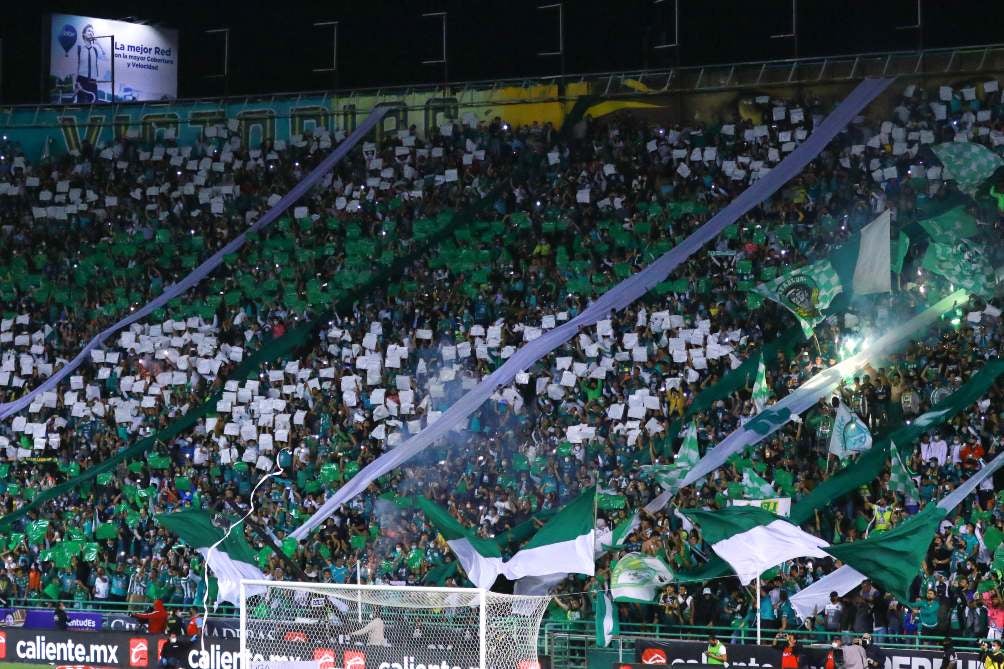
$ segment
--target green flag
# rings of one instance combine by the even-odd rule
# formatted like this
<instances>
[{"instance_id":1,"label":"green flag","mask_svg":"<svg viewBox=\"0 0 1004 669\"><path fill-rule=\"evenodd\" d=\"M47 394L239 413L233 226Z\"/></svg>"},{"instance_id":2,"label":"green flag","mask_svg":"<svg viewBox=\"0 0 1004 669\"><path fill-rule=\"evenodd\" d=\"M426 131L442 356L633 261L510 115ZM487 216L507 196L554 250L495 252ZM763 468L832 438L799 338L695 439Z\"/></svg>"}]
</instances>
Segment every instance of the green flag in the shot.
<instances>
[{"instance_id":1,"label":"green flag","mask_svg":"<svg viewBox=\"0 0 1004 669\"><path fill-rule=\"evenodd\" d=\"M662 588L673 580L673 572L660 558L633 552L625 555L615 563L611 572L611 590L614 601L649 603L655 602Z\"/></svg>"},{"instance_id":2,"label":"green flag","mask_svg":"<svg viewBox=\"0 0 1004 669\"><path fill-rule=\"evenodd\" d=\"M928 506L919 513L887 531L856 542L832 545L823 550L847 564L888 591L901 601L908 601L911 584L920 572L921 565L942 520L947 514L946 510L932 504Z\"/></svg>"},{"instance_id":3,"label":"green flag","mask_svg":"<svg viewBox=\"0 0 1004 669\"><path fill-rule=\"evenodd\" d=\"M834 420L829 447L829 452L842 459L853 453L863 452L871 449L873 440L869 430L862 420L841 402L838 407Z\"/></svg>"},{"instance_id":4,"label":"green flag","mask_svg":"<svg viewBox=\"0 0 1004 669\"><path fill-rule=\"evenodd\" d=\"M898 448L894 443L890 443L890 470L889 489L895 492L900 492L910 499L916 500L920 500L919 491L917 485L913 478L913 473L910 472L903 460Z\"/></svg>"},{"instance_id":5,"label":"green flag","mask_svg":"<svg viewBox=\"0 0 1004 669\"><path fill-rule=\"evenodd\" d=\"M39 519L41 520L32 521L27 524L26 532L28 538L31 543L36 544L41 543L45 538L49 525L49 520Z\"/></svg>"},{"instance_id":6,"label":"green flag","mask_svg":"<svg viewBox=\"0 0 1004 669\"><path fill-rule=\"evenodd\" d=\"M777 497L777 493L771 484L764 479L754 471L748 468L743 471L743 476L741 485L744 499L761 499Z\"/></svg>"},{"instance_id":7,"label":"green flag","mask_svg":"<svg viewBox=\"0 0 1004 669\"><path fill-rule=\"evenodd\" d=\"M566 505L545 524L512 558L504 563L502 573L512 581L529 576L544 576L560 573L580 573L592 576L595 572L595 527L596 487L592 486Z\"/></svg>"},{"instance_id":8,"label":"green flag","mask_svg":"<svg viewBox=\"0 0 1004 669\"><path fill-rule=\"evenodd\" d=\"M606 542L601 544L603 550L618 550L622 548L628 537L635 530L640 526L640 514L636 511L616 526L609 535Z\"/></svg>"},{"instance_id":9,"label":"green flag","mask_svg":"<svg viewBox=\"0 0 1004 669\"><path fill-rule=\"evenodd\" d=\"M766 368L762 352L757 367L757 373L753 389L752 398L756 407L756 411L759 413L765 408L770 397L770 390L766 378Z\"/></svg>"},{"instance_id":10,"label":"green flag","mask_svg":"<svg viewBox=\"0 0 1004 669\"><path fill-rule=\"evenodd\" d=\"M898 274L902 272L904 261L909 249L910 243L910 237L904 232L900 232L897 240L892 244L891 253L891 271Z\"/></svg>"},{"instance_id":11,"label":"green flag","mask_svg":"<svg viewBox=\"0 0 1004 669\"><path fill-rule=\"evenodd\" d=\"M961 239L975 236L979 230L976 219L967 213L965 207L961 205L921 221L920 225L933 241L951 244Z\"/></svg>"},{"instance_id":12,"label":"green flag","mask_svg":"<svg viewBox=\"0 0 1004 669\"><path fill-rule=\"evenodd\" d=\"M696 423L692 422L690 426L685 433L683 442L679 450L676 455L674 462L677 466L691 468L699 462L701 458L698 442Z\"/></svg>"},{"instance_id":13,"label":"green flag","mask_svg":"<svg viewBox=\"0 0 1004 669\"><path fill-rule=\"evenodd\" d=\"M829 260L825 259L810 265L793 270L770 282L756 286L755 291L767 298L779 303L793 313L798 319L807 338L812 336L814 327L824 319L823 312L843 289L839 276Z\"/></svg>"},{"instance_id":14,"label":"green flag","mask_svg":"<svg viewBox=\"0 0 1004 669\"><path fill-rule=\"evenodd\" d=\"M202 555L219 582L218 601L239 602L240 581L244 579L255 580L264 580L265 576L256 564L257 560L246 541L242 526L238 525L225 534L225 529L214 525L208 513L199 509L172 513L160 514L155 517L159 524L175 534ZM261 594L264 588L248 588L247 594Z\"/></svg>"},{"instance_id":15,"label":"green flag","mask_svg":"<svg viewBox=\"0 0 1004 669\"><path fill-rule=\"evenodd\" d=\"M802 557L827 557L823 551L828 543L802 530L787 520L758 507L748 506L731 506L715 511L697 510L693 509L685 511L684 515L700 526L702 539L707 542L715 553L732 567L743 585L747 585L758 576L786 561Z\"/></svg>"},{"instance_id":16,"label":"green flag","mask_svg":"<svg viewBox=\"0 0 1004 669\"><path fill-rule=\"evenodd\" d=\"M696 423L692 422L685 433L683 442L674 459L674 464L643 465L639 469L642 476L655 481L665 490L674 493L679 489L681 482L690 470L700 461L701 457L698 443Z\"/></svg>"},{"instance_id":17,"label":"green flag","mask_svg":"<svg viewBox=\"0 0 1004 669\"><path fill-rule=\"evenodd\" d=\"M491 588L502 569L502 553L495 541L477 536L476 532L466 528L444 509L430 500L420 496L415 500L429 522L450 546L471 582L480 588Z\"/></svg>"},{"instance_id":18,"label":"green flag","mask_svg":"<svg viewBox=\"0 0 1004 669\"><path fill-rule=\"evenodd\" d=\"M95 533L95 537L100 540L116 539L118 535L118 526L113 523L105 523L97 526Z\"/></svg>"},{"instance_id":19,"label":"green flag","mask_svg":"<svg viewBox=\"0 0 1004 669\"><path fill-rule=\"evenodd\" d=\"M928 246L922 262L924 269L943 277L956 286L985 297L992 295L994 291L994 284L988 263L982 249L969 240L960 239L951 244L932 241Z\"/></svg>"},{"instance_id":20,"label":"green flag","mask_svg":"<svg viewBox=\"0 0 1004 669\"><path fill-rule=\"evenodd\" d=\"M942 175L943 179L953 179L957 182L959 189L967 193L971 194L1003 164L1004 160L984 145L971 142L947 142L931 146L931 149L942 163L944 169Z\"/></svg>"},{"instance_id":21,"label":"green flag","mask_svg":"<svg viewBox=\"0 0 1004 669\"><path fill-rule=\"evenodd\" d=\"M604 648L608 646L613 636L619 634L619 621L617 609L612 600L609 590L605 589L601 592L596 592L594 601L596 636L596 643L598 647Z\"/></svg>"}]
</instances>

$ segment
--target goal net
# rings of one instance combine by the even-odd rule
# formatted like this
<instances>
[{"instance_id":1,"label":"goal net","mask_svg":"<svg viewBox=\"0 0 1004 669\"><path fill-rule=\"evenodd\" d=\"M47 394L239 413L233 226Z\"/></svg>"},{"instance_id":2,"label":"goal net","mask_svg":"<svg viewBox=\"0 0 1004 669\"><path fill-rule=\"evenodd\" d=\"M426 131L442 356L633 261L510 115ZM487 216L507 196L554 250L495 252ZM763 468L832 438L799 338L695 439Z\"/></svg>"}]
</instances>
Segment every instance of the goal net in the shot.
<instances>
[{"instance_id":1,"label":"goal net","mask_svg":"<svg viewBox=\"0 0 1004 669\"><path fill-rule=\"evenodd\" d=\"M240 620L242 669L538 669L537 642L541 619L551 598L503 595L473 589L253 581L241 582Z\"/></svg>"}]
</instances>

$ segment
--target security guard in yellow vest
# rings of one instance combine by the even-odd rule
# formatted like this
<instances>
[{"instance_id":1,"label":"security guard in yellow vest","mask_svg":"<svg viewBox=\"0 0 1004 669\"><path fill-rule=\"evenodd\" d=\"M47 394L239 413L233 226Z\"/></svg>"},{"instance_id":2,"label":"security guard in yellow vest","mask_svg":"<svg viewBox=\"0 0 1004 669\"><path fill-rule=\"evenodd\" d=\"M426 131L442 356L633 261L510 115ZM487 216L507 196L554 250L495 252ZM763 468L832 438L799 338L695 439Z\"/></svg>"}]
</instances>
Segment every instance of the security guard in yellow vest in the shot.
<instances>
[{"instance_id":1,"label":"security guard in yellow vest","mask_svg":"<svg viewBox=\"0 0 1004 669\"><path fill-rule=\"evenodd\" d=\"M893 501L883 498L877 503L872 505L873 515L873 532L879 532L887 531L892 528L893 506Z\"/></svg>"}]
</instances>

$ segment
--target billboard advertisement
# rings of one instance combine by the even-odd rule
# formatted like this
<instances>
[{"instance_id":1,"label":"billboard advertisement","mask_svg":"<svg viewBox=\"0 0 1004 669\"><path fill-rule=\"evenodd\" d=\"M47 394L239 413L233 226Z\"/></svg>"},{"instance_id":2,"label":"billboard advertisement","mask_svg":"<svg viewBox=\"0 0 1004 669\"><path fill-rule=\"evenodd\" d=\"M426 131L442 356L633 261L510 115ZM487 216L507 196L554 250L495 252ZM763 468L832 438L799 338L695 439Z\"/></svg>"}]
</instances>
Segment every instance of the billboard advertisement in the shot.
<instances>
[{"instance_id":1,"label":"billboard advertisement","mask_svg":"<svg viewBox=\"0 0 1004 669\"><path fill-rule=\"evenodd\" d=\"M50 102L65 104L88 104L118 102L172 100L177 97L178 73L178 33L174 30L128 22L64 14L54 14L49 17L49 69L47 83L47 94Z\"/></svg>"},{"instance_id":2,"label":"billboard advertisement","mask_svg":"<svg viewBox=\"0 0 1004 669\"><path fill-rule=\"evenodd\" d=\"M703 654L708 644L699 642L640 639L635 643L637 665L662 665L685 664L696 666L706 664L707 657ZM724 667L756 667L764 669L781 667L780 650L768 646L725 644L728 661ZM884 669L941 669L942 651L901 648L883 648L886 658ZM828 647L809 646L804 649L804 656L799 666L807 669L824 669ZM958 652L959 669L983 669L978 653ZM620 669L621 664L615 664L616 669Z\"/></svg>"}]
</instances>

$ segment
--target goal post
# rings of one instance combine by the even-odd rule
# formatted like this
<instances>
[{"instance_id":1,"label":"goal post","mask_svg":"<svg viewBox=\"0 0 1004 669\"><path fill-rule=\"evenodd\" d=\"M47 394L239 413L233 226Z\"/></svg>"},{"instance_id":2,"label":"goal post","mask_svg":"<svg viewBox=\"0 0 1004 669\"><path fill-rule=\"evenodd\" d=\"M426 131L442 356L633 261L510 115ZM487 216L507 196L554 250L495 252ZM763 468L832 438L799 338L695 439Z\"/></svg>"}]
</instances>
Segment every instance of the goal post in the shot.
<instances>
[{"instance_id":1,"label":"goal post","mask_svg":"<svg viewBox=\"0 0 1004 669\"><path fill-rule=\"evenodd\" d=\"M537 646L540 624L551 597L502 595L479 589L245 580L240 583L240 647L241 669L539 669Z\"/></svg>"}]
</instances>

